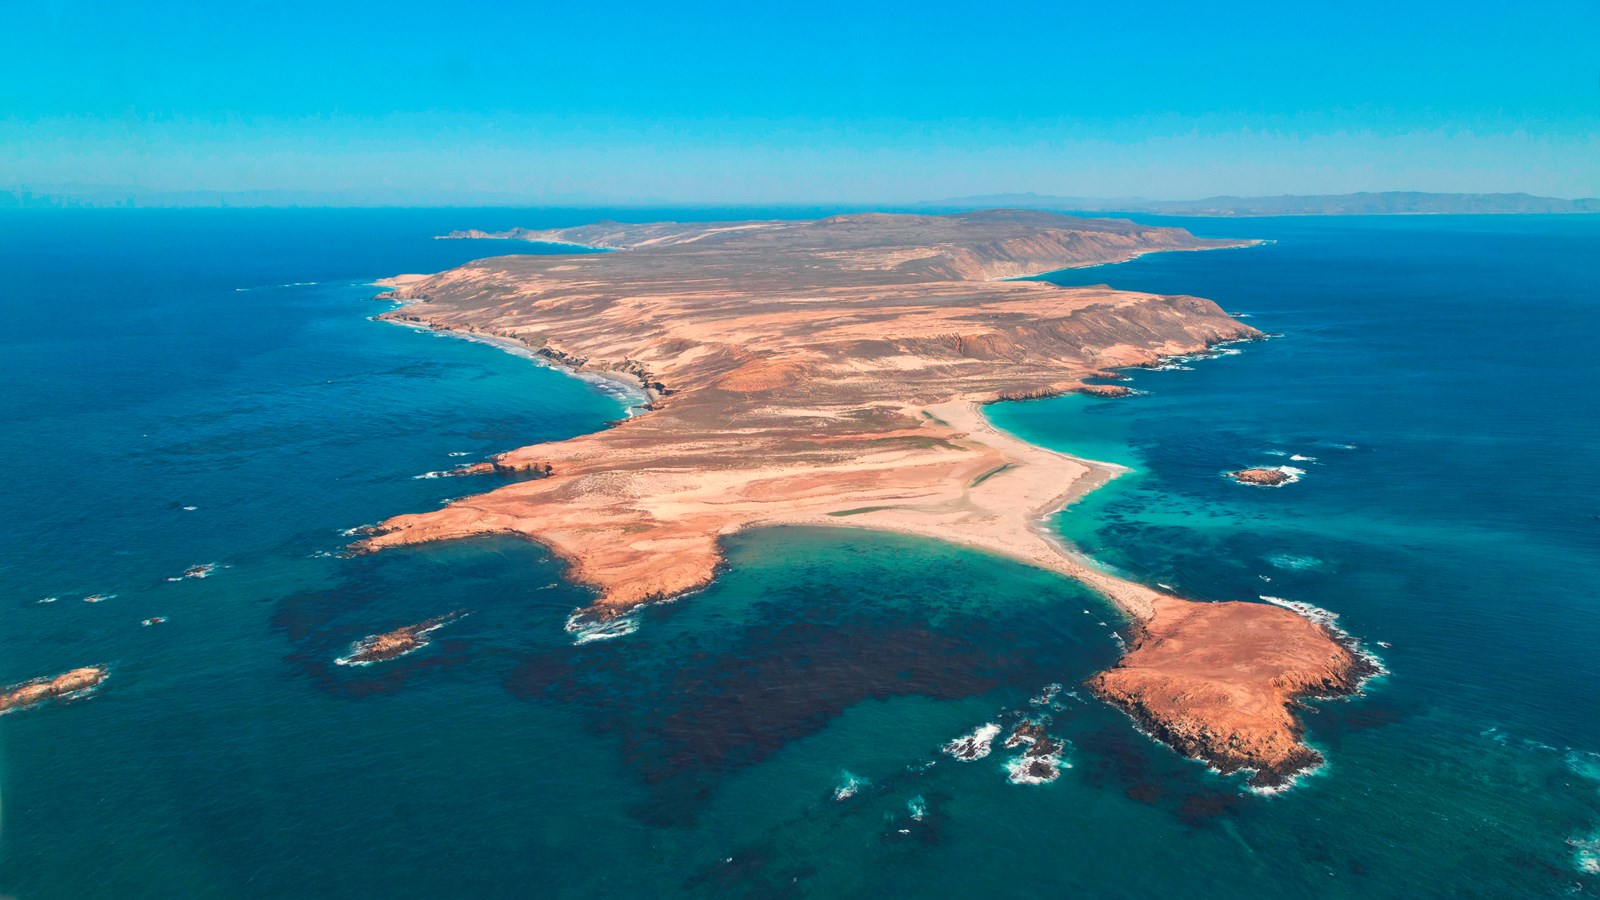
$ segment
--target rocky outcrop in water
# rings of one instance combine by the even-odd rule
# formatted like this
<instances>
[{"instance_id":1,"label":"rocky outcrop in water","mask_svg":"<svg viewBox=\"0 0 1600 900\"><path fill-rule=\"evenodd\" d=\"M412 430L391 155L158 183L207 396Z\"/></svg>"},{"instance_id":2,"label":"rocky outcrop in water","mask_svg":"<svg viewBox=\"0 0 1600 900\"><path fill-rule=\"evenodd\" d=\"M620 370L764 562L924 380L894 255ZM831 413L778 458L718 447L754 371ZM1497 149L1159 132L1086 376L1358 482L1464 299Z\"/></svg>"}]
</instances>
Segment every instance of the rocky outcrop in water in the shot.
<instances>
[{"instance_id":1,"label":"rocky outcrop in water","mask_svg":"<svg viewBox=\"0 0 1600 900\"><path fill-rule=\"evenodd\" d=\"M1119 398L1131 396L1134 392L1131 388L1121 385L1097 384L1086 384L1078 387L1078 392L1090 396L1102 398Z\"/></svg>"},{"instance_id":2,"label":"rocky outcrop in water","mask_svg":"<svg viewBox=\"0 0 1600 900\"><path fill-rule=\"evenodd\" d=\"M53 700L80 694L99 685L107 677L107 670L99 665L75 669L56 676L35 679L6 687L0 694L0 713L24 709Z\"/></svg>"},{"instance_id":3,"label":"rocky outcrop in water","mask_svg":"<svg viewBox=\"0 0 1600 900\"><path fill-rule=\"evenodd\" d=\"M465 611L458 610L451 613L387 632L366 637L353 644L348 655L337 660L341 665L364 665L391 660L416 651L429 643L428 636L445 625L465 615Z\"/></svg>"},{"instance_id":4,"label":"rocky outcrop in water","mask_svg":"<svg viewBox=\"0 0 1600 900\"><path fill-rule=\"evenodd\" d=\"M1227 473L1227 477L1243 484L1274 487L1288 483L1293 480L1293 473L1287 472L1277 468L1247 468Z\"/></svg>"}]
</instances>

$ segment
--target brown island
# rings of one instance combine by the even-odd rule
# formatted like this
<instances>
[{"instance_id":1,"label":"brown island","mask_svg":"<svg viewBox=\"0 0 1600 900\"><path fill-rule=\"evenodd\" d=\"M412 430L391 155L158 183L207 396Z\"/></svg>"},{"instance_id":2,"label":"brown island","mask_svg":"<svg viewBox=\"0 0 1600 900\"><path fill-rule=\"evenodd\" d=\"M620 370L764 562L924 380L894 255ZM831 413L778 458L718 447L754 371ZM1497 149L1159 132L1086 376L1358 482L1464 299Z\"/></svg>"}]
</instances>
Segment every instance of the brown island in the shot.
<instances>
[{"instance_id":1,"label":"brown island","mask_svg":"<svg viewBox=\"0 0 1600 900\"><path fill-rule=\"evenodd\" d=\"M342 665L364 665L391 660L411 653L427 645L431 634L445 625L468 614L463 610L458 610L447 614L387 632L366 637L352 644L350 654L335 661Z\"/></svg>"},{"instance_id":2,"label":"brown island","mask_svg":"<svg viewBox=\"0 0 1600 900\"><path fill-rule=\"evenodd\" d=\"M721 561L720 538L749 526L795 524L892 530L970 545L1076 578L1111 600L1133 622L1134 648L1116 668L1093 679L1095 691L1181 750L1224 767L1257 768L1260 783L1273 783L1314 759L1290 710L1297 697L1350 690L1360 675L1360 660L1325 629L1284 608L1252 602L1197 603L1108 574L1054 538L1041 520L1120 473L1121 468L1071 457L1020 441L993 428L979 410L984 403L1083 390L1087 379L1261 334L1207 300L1009 279L1066 268L1123 261L1148 252L1232 248L1251 242L1198 239L1184 230L1027 211L989 211L946 216L866 214L800 221L628 225L613 223L502 235L597 248L594 253L486 258L434 276L397 277L388 296L406 303L384 317L500 342L577 371L627 380L648 397L648 410L595 434L510 451L479 468L527 474L528 478L429 512L392 518L355 545L357 551L488 534L516 534L539 542L570 564L571 578L597 589L596 602L575 618L598 623L708 584Z\"/></svg>"},{"instance_id":3,"label":"brown island","mask_svg":"<svg viewBox=\"0 0 1600 900\"><path fill-rule=\"evenodd\" d=\"M12 685L0 690L0 714L34 706L89 690L99 685L107 677L107 670L101 666L89 666L75 669L53 677L43 677Z\"/></svg>"},{"instance_id":4,"label":"brown island","mask_svg":"<svg viewBox=\"0 0 1600 900\"><path fill-rule=\"evenodd\" d=\"M1280 486L1294 480L1293 474L1277 468L1265 468L1258 467L1243 469L1227 473L1227 477L1243 484L1272 487Z\"/></svg>"}]
</instances>

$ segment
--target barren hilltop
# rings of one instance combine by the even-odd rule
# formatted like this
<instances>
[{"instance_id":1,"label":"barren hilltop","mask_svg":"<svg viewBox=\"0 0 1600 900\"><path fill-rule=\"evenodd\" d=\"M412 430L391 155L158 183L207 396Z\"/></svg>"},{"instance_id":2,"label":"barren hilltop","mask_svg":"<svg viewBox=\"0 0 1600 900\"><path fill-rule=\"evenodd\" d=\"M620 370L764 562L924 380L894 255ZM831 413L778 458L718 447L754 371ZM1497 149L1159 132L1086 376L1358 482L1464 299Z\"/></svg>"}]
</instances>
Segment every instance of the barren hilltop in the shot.
<instances>
[{"instance_id":1,"label":"barren hilltop","mask_svg":"<svg viewBox=\"0 0 1600 900\"><path fill-rule=\"evenodd\" d=\"M817 220L633 225L614 223L493 235L596 247L594 254L486 258L434 276L397 279L391 297L410 302L385 317L517 342L566 367L632 379L651 399L647 412L592 435L516 449L471 470L521 473L525 479L431 512L391 518L356 546L361 550L486 534L517 534L537 541L571 564L571 577L597 589L596 603L577 618L601 623L640 605L707 585L721 561L720 537L756 525L805 524L896 530L967 544L1076 577L1112 600L1134 622L1134 650L1091 686L1182 750L1228 768L1256 768L1258 783L1272 784L1316 760L1288 707L1294 697L1350 691L1361 674L1361 661L1332 634L1286 609L1255 603L1195 603L1104 573L1041 530L1039 520L1117 473L1117 469L1037 448L993 429L978 410L983 403L1079 390L1085 378L1260 335L1207 300L1006 279L1066 268L1123 261L1149 252L1237 247L1249 242L1199 239L1183 230L1012 209L941 216L867 214Z\"/></svg>"}]
</instances>

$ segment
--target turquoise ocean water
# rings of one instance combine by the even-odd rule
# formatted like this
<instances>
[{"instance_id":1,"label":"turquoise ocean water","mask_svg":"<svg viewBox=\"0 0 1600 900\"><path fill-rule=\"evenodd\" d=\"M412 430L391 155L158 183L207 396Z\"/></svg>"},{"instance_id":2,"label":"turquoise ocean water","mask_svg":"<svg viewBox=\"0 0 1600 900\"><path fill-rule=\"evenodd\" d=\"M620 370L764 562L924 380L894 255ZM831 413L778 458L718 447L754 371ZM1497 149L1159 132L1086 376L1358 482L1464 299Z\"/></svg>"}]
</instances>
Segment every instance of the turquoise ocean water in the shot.
<instances>
[{"instance_id":1,"label":"turquoise ocean water","mask_svg":"<svg viewBox=\"0 0 1600 900\"><path fill-rule=\"evenodd\" d=\"M21 897L736 896L1587 896L1599 891L1600 775L1600 369L1589 355L1600 340L1600 221L1593 217L1170 220L1204 235L1270 238L1252 250L1174 254L1049 276L1051 281L1208 296L1280 337L1127 381L1144 394L1116 402L1073 397L991 407L995 423L1039 443L1136 469L1060 516L1058 528L1109 566L1201 599L1279 597L1331 611L1390 668L1362 698L1308 712L1309 736L1330 764L1283 795L1262 798L1148 741L1120 714L1079 696L1078 682L1116 659L1115 614L1072 582L962 549L859 531L772 529L733 538L726 575L705 593L645 612L637 634L573 647L561 623L586 597L538 547L505 538L338 559L344 529L494 486L494 479L416 479L506 448L593 431L627 413L624 400L490 347L371 321L374 277L442 269L482 255L558 248L428 239L448 229L576 224L601 218L745 218L811 210L11 212L0 216L0 458L9 477L0 498L0 683L101 662L112 674L94 697L0 717L0 893ZM1048 711L1069 767L1051 784L1012 784L1004 748L965 764L939 752L945 741L1025 712ZM352 639L462 608L472 611L416 654L370 669L334 666ZM1302 479L1279 490L1235 486L1219 473L1253 464L1295 466ZM219 567L204 580L178 576L206 562Z\"/></svg>"}]
</instances>

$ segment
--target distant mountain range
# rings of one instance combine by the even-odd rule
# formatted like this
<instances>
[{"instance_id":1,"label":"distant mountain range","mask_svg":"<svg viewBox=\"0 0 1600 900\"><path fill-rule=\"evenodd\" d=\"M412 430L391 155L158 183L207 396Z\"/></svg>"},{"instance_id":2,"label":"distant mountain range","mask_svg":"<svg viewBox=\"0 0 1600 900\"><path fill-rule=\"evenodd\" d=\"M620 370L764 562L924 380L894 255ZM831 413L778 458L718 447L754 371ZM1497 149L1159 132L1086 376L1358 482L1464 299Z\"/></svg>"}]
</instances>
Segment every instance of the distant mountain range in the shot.
<instances>
[{"instance_id":1,"label":"distant mountain range","mask_svg":"<svg viewBox=\"0 0 1600 900\"><path fill-rule=\"evenodd\" d=\"M1266 197L1219 196L1196 200L1169 201L1134 198L1094 198L1051 196L1029 193L1000 194L954 198L924 204L931 207L988 208L994 207L1039 209L1080 212L1138 212L1177 215L1212 216L1376 215L1437 214L1553 214L1600 213L1600 198L1565 199L1536 196L1524 193L1487 193L1365 192L1339 195L1286 195Z\"/></svg>"}]
</instances>

